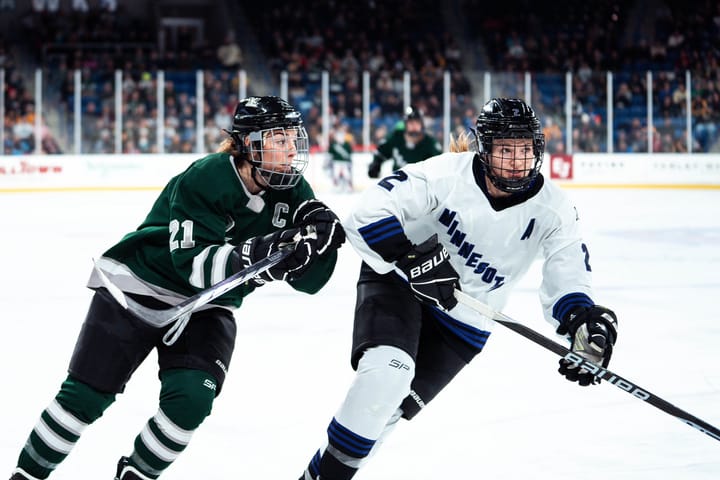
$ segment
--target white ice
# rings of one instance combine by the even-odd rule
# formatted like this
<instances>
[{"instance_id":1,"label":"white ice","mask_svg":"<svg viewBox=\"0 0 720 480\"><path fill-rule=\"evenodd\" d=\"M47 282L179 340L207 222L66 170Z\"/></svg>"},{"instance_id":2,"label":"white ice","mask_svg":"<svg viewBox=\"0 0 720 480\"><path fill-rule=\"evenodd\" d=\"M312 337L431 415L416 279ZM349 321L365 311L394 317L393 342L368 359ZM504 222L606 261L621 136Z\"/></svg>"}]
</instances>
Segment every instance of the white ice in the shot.
<instances>
[{"instance_id":1,"label":"white ice","mask_svg":"<svg viewBox=\"0 0 720 480\"><path fill-rule=\"evenodd\" d=\"M498 326L483 352L413 422L402 422L374 459L356 476L359 480L504 479L602 480L707 480L720 478L720 442L606 383L582 389L558 376L556 356L512 332ZM580 212L593 266L597 302L615 309L620 320L619 338L610 368L631 381L717 427L720 421L720 191L608 190L569 190ZM212 414L196 433L189 447L162 477L168 479L297 479L324 437L325 430L353 377L348 361L358 257L348 245L341 250L338 267L327 287L315 297L297 293L283 285L268 285L249 297L237 314L238 338L229 376ZM93 259L142 220L157 192L100 192L0 194L0 317L3 339L0 355L1 396L0 475L8 476L31 429L65 377L66 369L91 293L84 286ZM111 479L119 456L131 452L133 439L156 409L159 385L154 354L149 357L105 416L88 428L72 453L51 479ZM540 274L537 264L514 292L506 313L551 337L553 331L542 319L536 291ZM326 194L321 197L343 214L358 200L357 195Z\"/></svg>"}]
</instances>

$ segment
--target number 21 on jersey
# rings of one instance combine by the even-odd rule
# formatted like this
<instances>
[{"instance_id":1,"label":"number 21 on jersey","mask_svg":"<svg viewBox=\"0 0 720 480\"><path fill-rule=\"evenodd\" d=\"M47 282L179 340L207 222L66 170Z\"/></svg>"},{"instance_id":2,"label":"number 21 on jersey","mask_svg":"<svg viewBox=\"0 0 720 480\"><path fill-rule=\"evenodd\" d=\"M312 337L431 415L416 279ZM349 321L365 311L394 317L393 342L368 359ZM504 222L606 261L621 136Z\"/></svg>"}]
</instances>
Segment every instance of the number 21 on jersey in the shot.
<instances>
[{"instance_id":1,"label":"number 21 on jersey","mask_svg":"<svg viewBox=\"0 0 720 480\"><path fill-rule=\"evenodd\" d=\"M172 219L169 224L169 230L170 234L169 241L169 247L171 252L179 248L192 248L196 245L193 239L193 220L185 220L181 223L176 219ZM182 231L181 241L177 239L181 229Z\"/></svg>"}]
</instances>

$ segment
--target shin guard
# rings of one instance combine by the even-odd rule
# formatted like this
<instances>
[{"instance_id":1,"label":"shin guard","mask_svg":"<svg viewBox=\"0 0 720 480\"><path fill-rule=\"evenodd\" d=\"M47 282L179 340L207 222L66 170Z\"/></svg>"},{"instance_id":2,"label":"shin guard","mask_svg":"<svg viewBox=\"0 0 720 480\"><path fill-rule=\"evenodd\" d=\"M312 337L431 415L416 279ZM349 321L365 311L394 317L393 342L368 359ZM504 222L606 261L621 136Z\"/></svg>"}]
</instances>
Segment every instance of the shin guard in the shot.
<instances>
[{"instance_id":1,"label":"shin guard","mask_svg":"<svg viewBox=\"0 0 720 480\"><path fill-rule=\"evenodd\" d=\"M128 459L130 465L149 478L157 478L182 452L188 444L194 431L210 413L216 392L215 388L216 382L213 377L199 370L173 369L162 372L161 377L162 385L159 410L147 423L142 431L135 439L133 452Z\"/></svg>"}]
</instances>

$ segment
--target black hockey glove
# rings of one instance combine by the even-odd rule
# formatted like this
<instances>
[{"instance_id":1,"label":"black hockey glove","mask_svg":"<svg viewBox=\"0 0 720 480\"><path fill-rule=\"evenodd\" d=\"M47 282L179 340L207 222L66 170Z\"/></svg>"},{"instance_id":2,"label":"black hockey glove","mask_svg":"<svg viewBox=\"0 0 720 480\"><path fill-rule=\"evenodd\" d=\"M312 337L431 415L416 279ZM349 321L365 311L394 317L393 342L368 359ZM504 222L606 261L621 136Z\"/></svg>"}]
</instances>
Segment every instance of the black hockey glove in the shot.
<instances>
[{"instance_id":1,"label":"black hockey glove","mask_svg":"<svg viewBox=\"0 0 720 480\"><path fill-rule=\"evenodd\" d=\"M301 276L309 267L316 254L313 244L313 240L306 236L300 228L291 228L293 229L282 230L263 236L254 237L247 240L235 249L238 255L233 256L235 270L248 267L284 247L293 248L293 252L278 263L249 281L260 287L267 282L278 280L293 280Z\"/></svg>"},{"instance_id":2,"label":"black hockey glove","mask_svg":"<svg viewBox=\"0 0 720 480\"><path fill-rule=\"evenodd\" d=\"M414 247L396 262L397 267L407 276L410 286L414 294L420 301L447 311L456 306L458 302L454 296L454 289L459 287L459 275L449 262L449 254L443 245L438 243L436 233L427 240L421 244Z\"/></svg>"},{"instance_id":3,"label":"black hockey glove","mask_svg":"<svg viewBox=\"0 0 720 480\"><path fill-rule=\"evenodd\" d=\"M368 170L368 176L371 178L379 178L382 163L379 158L375 156L369 165Z\"/></svg>"},{"instance_id":4,"label":"black hockey glove","mask_svg":"<svg viewBox=\"0 0 720 480\"><path fill-rule=\"evenodd\" d=\"M346 238L344 230L337 215L328 207L322 202L316 199L311 199L305 201L298 207L293 216L293 225L296 227L309 227L309 231L314 231L316 235L316 246L317 254L321 255L328 251L332 251L337 249L344 243Z\"/></svg>"},{"instance_id":5,"label":"black hockey glove","mask_svg":"<svg viewBox=\"0 0 720 480\"><path fill-rule=\"evenodd\" d=\"M615 313L604 307L597 305L590 307L580 307L570 312L558 328L556 333L568 335L571 341L571 351L596 364L606 367L609 363L617 334L617 319ZM600 379L575 363L561 358L559 372L569 380L584 386L600 383Z\"/></svg>"}]
</instances>

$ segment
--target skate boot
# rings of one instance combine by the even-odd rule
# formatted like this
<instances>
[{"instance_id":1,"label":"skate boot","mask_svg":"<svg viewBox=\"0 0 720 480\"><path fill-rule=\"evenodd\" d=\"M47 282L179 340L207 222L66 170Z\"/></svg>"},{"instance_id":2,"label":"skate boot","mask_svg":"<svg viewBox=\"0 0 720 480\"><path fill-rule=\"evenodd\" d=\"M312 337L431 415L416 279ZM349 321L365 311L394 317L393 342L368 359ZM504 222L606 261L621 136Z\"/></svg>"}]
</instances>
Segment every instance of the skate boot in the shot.
<instances>
[{"instance_id":1,"label":"skate boot","mask_svg":"<svg viewBox=\"0 0 720 480\"><path fill-rule=\"evenodd\" d=\"M23 470L19 468L16 468L12 473L12 477L11 475L10 480L40 480L30 475Z\"/></svg>"},{"instance_id":2,"label":"skate boot","mask_svg":"<svg viewBox=\"0 0 720 480\"><path fill-rule=\"evenodd\" d=\"M114 480L153 480L148 477L144 475L133 466L130 463L128 457L122 456L118 462L117 468L117 472Z\"/></svg>"}]
</instances>

